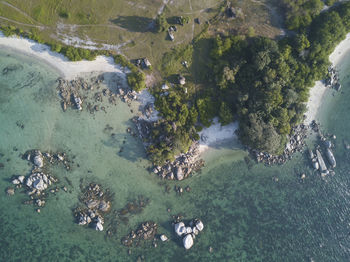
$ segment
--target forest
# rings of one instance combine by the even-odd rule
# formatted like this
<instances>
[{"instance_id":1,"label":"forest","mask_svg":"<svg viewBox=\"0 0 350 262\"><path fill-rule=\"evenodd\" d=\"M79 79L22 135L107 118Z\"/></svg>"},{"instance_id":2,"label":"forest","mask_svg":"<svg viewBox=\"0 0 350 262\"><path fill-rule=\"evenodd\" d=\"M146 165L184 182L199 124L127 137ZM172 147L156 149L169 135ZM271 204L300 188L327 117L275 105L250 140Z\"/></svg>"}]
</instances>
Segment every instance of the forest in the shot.
<instances>
[{"instance_id":1,"label":"forest","mask_svg":"<svg viewBox=\"0 0 350 262\"><path fill-rule=\"evenodd\" d=\"M207 88L197 93L188 94L184 95L183 88L178 85L165 95L160 88L153 90L156 100L156 107L164 118L154 125L153 136L159 142L151 146L148 151L153 161L159 163L173 159L174 155L186 151L193 140L200 139L196 132L210 125L213 117L218 116L222 125L238 120L240 124L239 136L243 144L250 148L273 154L279 154L283 152L292 127L302 122L305 111L310 89L314 84L316 80L324 79L330 66L329 57L335 47L346 35L350 30L350 3L342 3L324 12L310 13L311 20L306 23L298 23L293 26L296 32L277 41L262 37L250 37L237 35L231 36L218 36L214 39L209 39L212 47L210 55L211 59L210 69L206 76L208 83ZM304 2L311 2L316 5L318 1L287 1L292 2L307 13L310 7ZM286 23L291 19L287 15Z\"/></svg>"}]
</instances>

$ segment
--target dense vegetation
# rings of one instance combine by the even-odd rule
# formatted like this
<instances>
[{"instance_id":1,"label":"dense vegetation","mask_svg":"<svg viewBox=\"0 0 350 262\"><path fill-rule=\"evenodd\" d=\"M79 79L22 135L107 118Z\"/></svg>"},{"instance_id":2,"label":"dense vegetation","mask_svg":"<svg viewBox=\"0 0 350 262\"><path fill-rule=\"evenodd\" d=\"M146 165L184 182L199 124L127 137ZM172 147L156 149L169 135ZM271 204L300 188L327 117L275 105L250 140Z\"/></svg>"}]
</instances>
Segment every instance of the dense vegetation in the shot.
<instances>
[{"instance_id":1,"label":"dense vegetation","mask_svg":"<svg viewBox=\"0 0 350 262\"><path fill-rule=\"evenodd\" d=\"M172 83L169 90L162 90L160 86L151 90L156 98L156 106L163 118L154 124L152 132L154 144L147 149L152 161L158 163L173 159L178 153L187 151L192 142L199 139L197 132L204 126L209 126L212 122L213 117L218 116L220 122L224 125L236 120L240 122L239 134L243 143L252 148L276 154L281 152L292 127L302 121L309 90L316 80L324 78L329 64L328 58L337 43L342 40L350 29L350 3L342 3L326 12L321 12L325 2L328 6L336 2L331 0L282 0L281 4L286 14L286 25L297 32L279 41L253 36L230 36L224 35L211 38L201 34L189 45L175 48L166 54L158 68L163 76ZM145 74L123 56L106 51L94 51L46 42L55 51L63 54L73 61L94 59L98 54L112 55L117 63L130 69L127 79L130 86L138 91L145 87ZM156 18L155 24L158 32L165 31L170 24L178 23L183 24L189 22L186 17L173 17L167 19L161 15ZM1 27L5 35L18 34L43 43L35 31L24 32L12 27ZM179 73L186 75L186 84L182 86L178 84L176 78ZM196 85L199 77L205 87L197 89ZM210 57L206 54L210 49ZM185 60L187 65L182 65Z\"/></svg>"},{"instance_id":2,"label":"dense vegetation","mask_svg":"<svg viewBox=\"0 0 350 262\"><path fill-rule=\"evenodd\" d=\"M309 26L314 18L319 15L323 8L326 3L327 6L331 6L340 0L281 0L281 6L285 14L286 20L286 25L289 30L300 30L304 29Z\"/></svg>"},{"instance_id":3,"label":"dense vegetation","mask_svg":"<svg viewBox=\"0 0 350 262\"><path fill-rule=\"evenodd\" d=\"M350 3L344 3L326 12L317 12L310 14L311 20L295 27L300 31L290 37L277 41L261 37L228 36L219 36L215 39L207 39L212 43L210 73L206 72L207 87L198 93L184 95L183 87L176 86L165 94L159 89L155 92L157 109L161 112L164 119L155 125L153 136L158 137L161 142L150 147L149 152L153 161L160 162L169 159L181 151L186 151L192 140L197 139L196 132L203 126L209 126L213 117L218 116L222 124L228 124L235 119L239 119L240 127L239 134L242 142L249 147L275 154L281 153L293 126L299 124L303 119L310 88L316 80L322 79L326 76L329 65L329 56L336 46L345 36L346 32L350 30ZM172 70L180 69L173 64L178 63L185 57L192 57L187 53L195 52L196 45L194 44L181 50L175 50L165 56L167 62L162 66L166 75L171 76ZM318 5L316 1L308 1L308 5L304 6L305 1L299 1L299 8L309 9L309 5Z\"/></svg>"},{"instance_id":4,"label":"dense vegetation","mask_svg":"<svg viewBox=\"0 0 350 262\"><path fill-rule=\"evenodd\" d=\"M278 42L261 37L245 39L237 36L223 38L218 37L215 42L215 47L212 52L216 85L225 98L233 113L240 120L240 135L242 142L251 147L272 153L279 153L283 150L286 140L286 135L290 134L292 127L302 121L305 110L305 103L308 99L309 89L315 81L325 77L329 66L329 56L339 42L345 38L346 32L350 30L349 25L350 3L346 3L328 12L324 12L315 18L305 30L293 37L286 38Z\"/></svg>"}]
</instances>

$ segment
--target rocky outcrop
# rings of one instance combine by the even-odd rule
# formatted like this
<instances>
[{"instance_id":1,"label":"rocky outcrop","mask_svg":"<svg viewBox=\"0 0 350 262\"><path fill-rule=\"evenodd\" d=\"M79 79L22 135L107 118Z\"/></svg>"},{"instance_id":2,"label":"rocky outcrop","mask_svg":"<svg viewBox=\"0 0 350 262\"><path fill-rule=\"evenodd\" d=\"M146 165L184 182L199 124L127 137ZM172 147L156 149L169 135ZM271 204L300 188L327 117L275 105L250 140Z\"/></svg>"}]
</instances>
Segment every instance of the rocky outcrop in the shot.
<instances>
[{"instance_id":1,"label":"rocky outcrop","mask_svg":"<svg viewBox=\"0 0 350 262\"><path fill-rule=\"evenodd\" d=\"M163 179L174 180L182 180L189 177L191 173L199 170L204 166L204 162L201 158L200 160L199 143L195 140L188 151L177 156L176 156L174 161L169 161L165 162L162 166L156 165L150 170L156 174ZM151 132L153 128L154 123L135 117L133 120L137 128L140 138L143 140L146 151L149 146L156 143L151 136Z\"/></svg>"},{"instance_id":2,"label":"rocky outcrop","mask_svg":"<svg viewBox=\"0 0 350 262\"><path fill-rule=\"evenodd\" d=\"M138 245L141 241L150 240L155 240L155 235L157 234L158 226L155 222L151 221L148 221L141 224L136 231L132 231L127 235L122 238L122 244L129 247L133 245Z\"/></svg>"},{"instance_id":3,"label":"rocky outcrop","mask_svg":"<svg viewBox=\"0 0 350 262\"><path fill-rule=\"evenodd\" d=\"M43 158L43 157L40 151L37 151L35 156L34 157L33 161L35 165L41 168L41 166L42 168L44 164L43 161L44 161Z\"/></svg>"},{"instance_id":4,"label":"rocky outcrop","mask_svg":"<svg viewBox=\"0 0 350 262\"><path fill-rule=\"evenodd\" d=\"M84 108L92 114L98 111L102 111L106 112L106 107L102 103L106 97L110 105L116 105L118 96L123 101L129 104L133 100L137 98L137 93L128 87L123 87L126 85L121 82L116 73L110 80L109 78L105 79L105 75L101 74L90 78L82 78L80 77L70 81L62 78L57 78L58 85L57 89L60 96L63 111L65 111L69 108L76 109L80 111ZM110 87L108 88L102 88L102 84L105 80ZM95 93L94 90L98 90Z\"/></svg>"},{"instance_id":5,"label":"rocky outcrop","mask_svg":"<svg viewBox=\"0 0 350 262\"><path fill-rule=\"evenodd\" d=\"M330 88L337 90L335 91L340 91L341 87L339 76L339 74L335 67L331 66L328 69L328 73L327 77L324 81L326 86Z\"/></svg>"},{"instance_id":6,"label":"rocky outcrop","mask_svg":"<svg viewBox=\"0 0 350 262\"><path fill-rule=\"evenodd\" d=\"M104 220L104 214L110 211L111 207L111 203L109 199L110 198L109 194L105 191L104 192L99 184L91 183L84 189L80 198L80 204L74 211L75 216L76 220L79 225L88 225L98 231L103 231L104 227L103 228Z\"/></svg>"},{"instance_id":7,"label":"rocky outcrop","mask_svg":"<svg viewBox=\"0 0 350 262\"><path fill-rule=\"evenodd\" d=\"M67 170L70 170L70 161L65 158L65 154L61 153L53 154L49 152L42 152L38 150L29 150L22 155L22 159L29 161L33 166L32 170L30 174L26 176L22 175L12 177L11 183L16 187L8 191L7 190L7 194L14 194L15 189L25 189L28 196L29 196L30 200L23 202L26 204L33 204L39 207L43 207L46 203L45 199L48 192L56 194L59 190L58 187L49 189L59 181L56 178L48 172L50 166L52 166L61 163L64 165ZM40 213L40 208L36 211Z\"/></svg>"},{"instance_id":8,"label":"rocky outcrop","mask_svg":"<svg viewBox=\"0 0 350 262\"><path fill-rule=\"evenodd\" d=\"M289 138L289 142L287 143L284 151L283 154L279 155L272 155L268 153L264 152L260 152L256 150L251 150L251 154L255 157L258 162L261 162L267 165L283 164L287 161L291 159L296 152L301 152L304 150L305 144L305 140L307 136L307 132L308 128L306 125L302 124L298 126L297 126L292 129L292 134Z\"/></svg>"},{"instance_id":9,"label":"rocky outcrop","mask_svg":"<svg viewBox=\"0 0 350 262\"><path fill-rule=\"evenodd\" d=\"M199 232L203 231L204 227L204 225L202 221L198 219L193 219L195 220L190 221L187 226L186 226L184 222L178 221L180 222L175 223L174 228L176 235L183 238L182 239L183 245L185 249L189 249L193 246L194 242L194 239L198 236Z\"/></svg>"},{"instance_id":10,"label":"rocky outcrop","mask_svg":"<svg viewBox=\"0 0 350 262\"><path fill-rule=\"evenodd\" d=\"M329 162L332 168L335 168L336 166L336 161L334 156L330 148L327 148L326 151L326 155Z\"/></svg>"}]
</instances>

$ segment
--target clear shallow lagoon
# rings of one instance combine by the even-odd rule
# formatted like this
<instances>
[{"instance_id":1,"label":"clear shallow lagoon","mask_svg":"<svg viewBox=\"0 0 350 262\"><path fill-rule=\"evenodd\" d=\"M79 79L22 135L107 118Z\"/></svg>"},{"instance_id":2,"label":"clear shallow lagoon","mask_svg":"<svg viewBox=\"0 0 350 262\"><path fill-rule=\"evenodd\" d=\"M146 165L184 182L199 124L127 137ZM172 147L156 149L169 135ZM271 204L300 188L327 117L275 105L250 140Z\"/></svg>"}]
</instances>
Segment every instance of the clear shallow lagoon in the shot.
<instances>
[{"instance_id":1,"label":"clear shallow lagoon","mask_svg":"<svg viewBox=\"0 0 350 262\"><path fill-rule=\"evenodd\" d=\"M345 60L341 70L342 94L327 91L320 116L323 130L337 135L335 154L337 161L336 176L324 179L313 173L305 156L301 154L282 167L265 167L245 158L246 153L238 149L234 150L234 143L219 147L206 154L207 164L200 174L180 183L162 181L147 172L148 165L141 142L125 132L133 115L125 103L119 101L116 107L107 106L107 114L101 111L92 115L86 111L69 110L63 114L56 88L56 80L59 74L44 63L9 50L0 49L0 153L5 154L0 160L4 165L0 170L0 261L135 261L139 255L144 255L147 261L312 261L350 261L350 151L344 150L343 139L350 141L350 59ZM51 172L62 181L60 186L66 185L69 191L51 195L39 215L33 207L21 203L29 198L17 190L15 196L6 196L5 189L10 185L9 180L13 174L27 174L32 167L18 155L34 147L43 151L65 151L75 163L70 173L59 166ZM150 203L141 214L131 216L127 224L118 220L116 236L106 238L105 232L98 232L74 223L72 209L78 202L79 186L82 178L85 183L98 182L115 193L112 209L118 210L140 195L150 199ZM153 220L159 224L159 233L165 233L172 240L164 243L158 242L158 248L151 247L151 242L132 249L132 256L128 255L120 240L124 235L146 220ZM183 213L186 219L198 217L204 221L205 229L195 240L194 248L185 252L180 240L176 238L171 227L172 215ZM173 190L174 185L191 186L192 192L177 196ZM10 66L17 69L2 75L3 69ZM307 175L306 181L300 181L299 176L304 171ZM171 193L164 192L166 183L172 188ZM64 177L68 177L72 182L72 187L66 184ZM112 131L103 130L107 124L113 127ZM113 219L106 215L106 225ZM208 252L209 245L214 248L213 254ZM23 130L16 123L24 124ZM121 146L125 150L119 155Z\"/></svg>"}]
</instances>

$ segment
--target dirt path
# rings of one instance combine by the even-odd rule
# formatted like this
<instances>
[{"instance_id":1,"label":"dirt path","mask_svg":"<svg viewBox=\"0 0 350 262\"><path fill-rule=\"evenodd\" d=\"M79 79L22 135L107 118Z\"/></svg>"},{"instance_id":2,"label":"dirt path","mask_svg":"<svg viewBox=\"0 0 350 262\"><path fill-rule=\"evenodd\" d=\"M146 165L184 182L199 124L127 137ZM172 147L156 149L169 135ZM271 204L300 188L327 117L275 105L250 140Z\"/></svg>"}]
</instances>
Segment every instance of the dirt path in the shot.
<instances>
[{"instance_id":1,"label":"dirt path","mask_svg":"<svg viewBox=\"0 0 350 262\"><path fill-rule=\"evenodd\" d=\"M34 22L38 24L43 26L42 24L37 21L25 12L15 6L14 6L11 4L5 1L1 1L0 3L12 8L13 9L20 13Z\"/></svg>"},{"instance_id":2,"label":"dirt path","mask_svg":"<svg viewBox=\"0 0 350 262\"><path fill-rule=\"evenodd\" d=\"M47 27L43 26L36 25L23 23L10 19L6 18L7 17L0 16L0 19L4 20L20 25L31 27L37 28L41 30L45 29Z\"/></svg>"}]
</instances>

